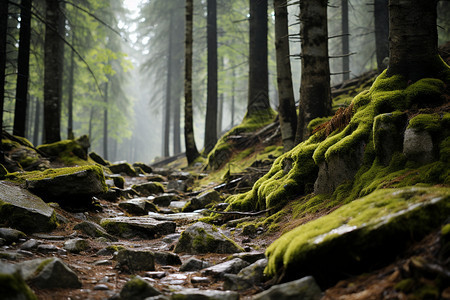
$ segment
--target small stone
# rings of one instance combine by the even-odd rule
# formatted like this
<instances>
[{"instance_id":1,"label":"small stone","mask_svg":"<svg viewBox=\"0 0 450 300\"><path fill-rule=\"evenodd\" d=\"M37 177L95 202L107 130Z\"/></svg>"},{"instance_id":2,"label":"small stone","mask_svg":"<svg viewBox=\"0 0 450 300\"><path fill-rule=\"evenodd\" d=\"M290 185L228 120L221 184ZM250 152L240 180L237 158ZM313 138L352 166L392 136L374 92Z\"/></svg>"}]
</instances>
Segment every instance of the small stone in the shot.
<instances>
[{"instance_id":1,"label":"small stone","mask_svg":"<svg viewBox=\"0 0 450 300\"><path fill-rule=\"evenodd\" d=\"M42 244L37 247L37 251L41 253L50 253L57 252L61 249L60 248L52 244Z\"/></svg>"},{"instance_id":2,"label":"small stone","mask_svg":"<svg viewBox=\"0 0 450 300\"><path fill-rule=\"evenodd\" d=\"M108 265L112 265L112 262L109 260L97 260L99 261L95 261L93 264L97 266Z\"/></svg>"},{"instance_id":3,"label":"small stone","mask_svg":"<svg viewBox=\"0 0 450 300\"><path fill-rule=\"evenodd\" d=\"M188 288L189 289L184 289L180 291L175 291L172 295L172 299L196 300L198 299L217 300L238 300L240 295L236 292L229 291L207 290L203 290Z\"/></svg>"},{"instance_id":4,"label":"small stone","mask_svg":"<svg viewBox=\"0 0 450 300\"><path fill-rule=\"evenodd\" d=\"M210 267L205 269L202 271L202 275L208 276L212 276L216 278L221 278L226 273L232 274L236 274L244 268L250 265L250 264L243 260L239 258L236 258Z\"/></svg>"},{"instance_id":5,"label":"small stone","mask_svg":"<svg viewBox=\"0 0 450 300\"><path fill-rule=\"evenodd\" d=\"M10 228L0 228L0 238L3 238L6 242L7 244L11 244L15 242L20 242L18 241L22 238L26 238L26 234L18 230Z\"/></svg>"},{"instance_id":6,"label":"small stone","mask_svg":"<svg viewBox=\"0 0 450 300\"><path fill-rule=\"evenodd\" d=\"M95 286L94 286L93 290L110 290L110 287L105 284L99 284Z\"/></svg>"},{"instance_id":7,"label":"small stone","mask_svg":"<svg viewBox=\"0 0 450 300\"><path fill-rule=\"evenodd\" d=\"M161 293L148 283L139 276L137 276L127 282L123 287L120 293L120 298L123 300L133 300L146 299L144 298L160 295Z\"/></svg>"},{"instance_id":8,"label":"small stone","mask_svg":"<svg viewBox=\"0 0 450 300\"><path fill-rule=\"evenodd\" d=\"M162 241L166 243L171 244L179 240L179 239L181 235L182 234L176 233L167 235L166 236L162 238Z\"/></svg>"},{"instance_id":9,"label":"small stone","mask_svg":"<svg viewBox=\"0 0 450 300\"><path fill-rule=\"evenodd\" d=\"M152 239L166 234L175 233L176 223L171 221L159 221L147 216L143 217L125 217L105 218L100 221L101 226L105 228L108 233L117 235L126 238L138 237L143 238Z\"/></svg>"},{"instance_id":10,"label":"small stone","mask_svg":"<svg viewBox=\"0 0 450 300\"><path fill-rule=\"evenodd\" d=\"M89 221L83 221L83 222L76 224L73 229L78 230L92 237L103 237L108 239L112 241L117 241L117 238L107 233L103 227L102 227L96 223Z\"/></svg>"},{"instance_id":11,"label":"small stone","mask_svg":"<svg viewBox=\"0 0 450 300\"><path fill-rule=\"evenodd\" d=\"M179 200L179 196L175 194L172 194L167 193L160 195L153 198L153 203L159 206L167 207L169 206L171 202Z\"/></svg>"},{"instance_id":12,"label":"small stone","mask_svg":"<svg viewBox=\"0 0 450 300\"><path fill-rule=\"evenodd\" d=\"M166 272L158 271L151 271L149 272L145 272L145 275L151 278L161 279L162 278L168 275L167 274Z\"/></svg>"},{"instance_id":13,"label":"small stone","mask_svg":"<svg viewBox=\"0 0 450 300\"><path fill-rule=\"evenodd\" d=\"M194 276L191 278L191 283L194 284L208 284L210 283L210 279L208 277L204 277Z\"/></svg>"},{"instance_id":14,"label":"small stone","mask_svg":"<svg viewBox=\"0 0 450 300\"><path fill-rule=\"evenodd\" d=\"M257 300L262 300L283 299L293 299L314 300L318 300L322 298L322 293L319 287L315 281L313 277L309 276L301 279L273 286L269 289L265 291L254 296L252 299Z\"/></svg>"},{"instance_id":15,"label":"small stone","mask_svg":"<svg viewBox=\"0 0 450 300\"><path fill-rule=\"evenodd\" d=\"M41 243L41 242L34 239L31 239L23 243L20 247L20 249L25 250L29 250L37 248Z\"/></svg>"},{"instance_id":16,"label":"small stone","mask_svg":"<svg viewBox=\"0 0 450 300\"><path fill-rule=\"evenodd\" d=\"M239 258L244 260L251 264L261 259L265 258L265 256L264 252L257 252L256 251L252 252L236 253L232 255L232 258Z\"/></svg>"},{"instance_id":17,"label":"small stone","mask_svg":"<svg viewBox=\"0 0 450 300\"><path fill-rule=\"evenodd\" d=\"M155 271L155 261L154 254L150 251L146 251L126 249L121 249L116 258L118 264L118 268L119 268L130 273L135 273L133 272L143 270L146 271Z\"/></svg>"},{"instance_id":18,"label":"small stone","mask_svg":"<svg viewBox=\"0 0 450 300\"><path fill-rule=\"evenodd\" d=\"M197 271L208 267L210 266L210 263L206 261L201 260L194 257L190 257L185 263L184 262L180 268L180 271L185 272L193 271Z\"/></svg>"},{"instance_id":19,"label":"small stone","mask_svg":"<svg viewBox=\"0 0 450 300\"><path fill-rule=\"evenodd\" d=\"M89 248L89 244L87 240L79 238L75 238L77 239L71 239L65 242L64 245L64 249L72 253L78 253L85 250Z\"/></svg>"},{"instance_id":20,"label":"small stone","mask_svg":"<svg viewBox=\"0 0 450 300\"><path fill-rule=\"evenodd\" d=\"M164 192L164 188L161 183L152 182L149 182L145 183L139 184L131 186L133 187L131 188L140 194L138 195L144 196L148 196L156 194L160 194Z\"/></svg>"},{"instance_id":21,"label":"small stone","mask_svg":"<svg viewBox=\"0 0 450 300\"><path fill-rule=\"evenodd\" d=\"M154 252L155 259L156 263L163 265L181 265L181 260L177 254L169 252Z\"/></svg>"}]
</instances>

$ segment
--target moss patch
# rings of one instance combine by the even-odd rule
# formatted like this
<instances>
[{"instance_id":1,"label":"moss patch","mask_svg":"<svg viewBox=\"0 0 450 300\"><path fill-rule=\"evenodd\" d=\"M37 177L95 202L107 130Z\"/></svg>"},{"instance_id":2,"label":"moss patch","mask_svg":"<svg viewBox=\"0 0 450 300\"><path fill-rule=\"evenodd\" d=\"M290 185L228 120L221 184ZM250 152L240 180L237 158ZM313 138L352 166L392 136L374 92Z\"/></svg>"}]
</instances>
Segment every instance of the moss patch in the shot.
<instances>
[{"instance_id":1,"label":"moss patch","mask_svg":"<svg viewBox=\"0 0 450 300\"><path fill-rule=\"evenodd\" d=\"M12 273L0 273L0 289L2 292L2 298L7 299L15 299L34 300L38 299L34 293L24 281L19 271Z\"/></svg>"},{"instance_id":2,"label":"moss patch","mask_svg":"<svg viewBox=\"0 0 450 300\"><path fill-rule=\"evenodd\" d=\"M74 140L64 140L54 143L41 145L36 148L49 156L66 165L85 165L89 164L87 160L87 153L79 143Z\"/></svg>"}]
</instances>

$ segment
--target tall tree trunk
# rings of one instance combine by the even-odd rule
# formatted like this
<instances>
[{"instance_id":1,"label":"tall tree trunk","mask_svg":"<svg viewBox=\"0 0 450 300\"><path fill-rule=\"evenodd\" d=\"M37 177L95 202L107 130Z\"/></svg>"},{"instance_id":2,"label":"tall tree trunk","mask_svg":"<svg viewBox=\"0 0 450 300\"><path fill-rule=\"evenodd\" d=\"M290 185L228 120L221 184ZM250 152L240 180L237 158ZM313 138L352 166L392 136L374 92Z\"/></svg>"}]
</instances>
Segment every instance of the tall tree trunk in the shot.
<instances>
[{"instance_id":1,"label":"tall tree trunk","mask_svg":"<svg viewBox=\"0 0 450 300\"><path fill-rule=\"evenodd\" d=\"M2 143L3 118L4 102L4 90L5 82L6 60L7 31L8 23L8 1L0 1L0 164L4 162L4 155Z\"/></svg>"},{"instance_id":2,"label":"tall tree trunk","mask_svg":"<svg viewBox=\"0 0 450 300\"><path fill-rule=\"evenodd\" d=\"M192 97L192 67L193 45L193 0L186 0L186 14L185 16L186 20L185 31L186 29L185 42L185 79L184 83L185 101L185 135L186 155L188 163L189 164L193 163L196 158L200 156L197 149L194 137L193 120Z\"/></svg>"},{"instance_id":3,"label":"tall tree trunk","mask_svg":"<svg viewBox=\"0 0 450 300\"><path fill-rule=\"evenodd\" d=\"M389 21L390 31L389 35L390 47L390 51L389 66L387 72L388 77L395 74L403 75L406 80L413 82L426 77L436 77L441 70L442 66L437 49L437 12L436 10L437 0L412 0L408 1L402 0L390 0L389 5Z\"/></svg>"},{"instance_id":4,"label":"tall tree trunk","mask_svg":"<svg viewBox=\"0 0 450 300\"><path fill-rule=\"evenodd\" d=\"M223 129L222 126L223 120L223 116L224 98L224 94L222 91L219 95L218 102L218 108L217 127L217 136L220 137Z\"/></svg>"},{"instance_id":5,"label":"tall tree trunk","mask_svg":"<svg viewBox=\"0 0 450 300\"><path fill-rule=\"evenodd\" d=\"M374 0L374 9L375 31L376 56L378 72L380 73L388 66L383 63L385 58L389 57L389 21L388 4L388 0Z\"/></svg>"},{"instance_id":6,"label":"tall tree trunk","mask_svg":"<svg viewBox=\"0 0 450 300\"><path fill-rule=\"evenodd\" d=\"M217 83L218 77L217 46L217 28L216 5L216 0L208 0L207 3L207 104L205 126L204 153L209 153L214 147L217 141L217 119L218 97L217 99L218 88Z\"/></svg>"},{"instance_id":7,"label":"tall tree trunk","mask_svg":"<svg viewBox=\"0 0 450 300\"><path fill-rule=\"evenodd\" d=\"M108 82L105 82L104 95L105 108L104 109L104 117L103 136L103 155L104 159L108 159L108 89L109 85Z\"/></svg>"},{"instance_id":8,"label":"tall tree trunk","mask_svg":"<svg viewBox=\"0 0 450 300\"><path fill-rule=\"evenodd\" d=\"M74 83L74 79L75 65L74 52L72 49L71 54L70 63L69 76L68 97L68 115L67 138L70 139L74 139L73 126L73 105ZM74 43L74 31L72 31L72 46Z\"/></svg>"},{"instance_id":9,"label":"tall tree trunk","mask_svg":"<svg viewBox=\"0 0 450 300\"><path fill-rule=\"evenodd\" d=\"M94 107L91 107L89 120L88 133L88 134L90 141L93 141L94 140L92 136L93 125L94 111Z\"/></svg>"},{"instance_id":10,"label":"tall tree trunk","mask_svg":"<svg viewBox=\"0 0 450 300\"><path fill-rule=\"evenodd\" d=\"M172 77L172 63L173 39L172 35L173 31L173 13L171 13L170 16L169 35L168 39L167 56L166 92L165 110L164 125L164 136L163 153L164 157L168 157L170 155L169 150L169 145L171 112L171 108L172 96L171 97L172 83L171 81Z\"/></svg>"},{"instance_id":11,"label":"tall tree trunk","mask_svg":"<svg viewBox=\"0 0 450 300\"><path fill-rule=\"evenodd\" d=\"M232 79L231 96L231 127L234 127L235 117L235 78L236 76L235 71L236 70L232 69Z\"/></svg>"},{"instance_id":12,"label":"tall tree trunk","mask_svg":"<svg viewBox=\"0 0 450 300\"><path fill-rule=\"evenodd\" d=\"M33 105L34 97L28 95L27 99L28 99L27 103L27 107L26 124L26 132L25 136L30 142L31 140L31 135L32 129L31 131L34 114Z\"/></svg>"},{"instance_id":13,"label":"tall tree trunk","mask_svg":"<svg viewBox=\"0 0 450 300\"><path fill-rule=\"evenodd\" d=\"M25 137L26 126L27 104L28 89L29 69L30 42L31 30L31 0L22 0L21 3L19 43L17 70L16 97L14 116L13 134L18 136Z\"/></svg>"},{"instance_id":14,"label":"tall tree trunk","mask_svg":"<svg viewBox=\"0 0 450 300\"><path fill-rule=\"evenodd\" d=\"M181 99L183 91L183 77L180 71L183 67L183 61L174 55L173 59L172 72L173 77L172 81L174 86L172 95L173 103L173 149L175 155L181 153ZM182 37L178 38L176 28L175 30L175 41L182 40Z\"/></svg>"},{"instance_id":15,"label":"tall tree trunk","mask_svg":"<svg viewBox=\"0 0 450 300\"><path fill-rule=\"evenodd\" d=\"M349 38L349 19L348 0L341 0L341 13L342 19L341 17L342 24L341 22L342 34L342 53L344 56L342 57L342 61L343 81L350 79L350 58L349 53L350 55Z\"/></svg>"},{"instance_id":16,"label":"tall tree trunk","mask_svg":"<svg viewBox=\"0 0 450 300\"><path fill-rule=\"evenodd\" d=\"M41 121L40 116L41 118L41 106L38 98L36 98L35 111L34 124L33 141L33 145L36 146L39 144L39 137Z\"/></svg>"},{"instance_id":17,"label":"tall tree trunk","mask_svg":"<svg viewBox=\"0 0 450 300\"><path fill-rule=\"evenodd\" d=\"M263 110L268 110L270 106L268 95L268 61L267 38L268 27L267 20L267 9L268 5L267 0L249 0L250 8L250 20L249 24L250 28L249 66L249 81L248 94L247 117Z\"/></svg>"},{"instance_id":18,"label":"tall tree trunk","mask_svg":"<svg viewBox=\"0 0 450 300\"><path fill-rule=\"evenodd\" d=\"M63 70L63 63L62 59L64 51L64 45L61 39L64 33L60 31L64 20L63 15L60 10L59 0L46 0L46 25L45 34L44 57L44 123L45 143L53 143L61 140L60 133L60 117L62 92Z\"/></svg>"},{"instance_id":19,"label":"tall tree trunk","mask_svg":"<svg viewBox=\"0 0 450 300\"><path fill-rule=\"evenodd\" d=\"M287 0L274 0L275 20L275 40L278 90L280 126L284 150L285 152L291 150L295 145L295 134L297 126L297 118L294 95L293 91L289 44L288 19Z\"/></svg>"},{"instance_id":20,"label":"tall tree trunk","mask_svg":"<svg viewBox=\"0 0 450 300\"><path fill-rule=\"evenodd\" d=\"M301 65L302 69L300 92L300 101L298 125L296 136L296 142L299 143L308 137L307 126L312 119L320 117L328 116L331 112L330 77L328 51L327 10L327 0L318 0L316 1L300 0L300 15L301 29L300 33L302 41L301 48Z\"/></svg>"}]
</instances>

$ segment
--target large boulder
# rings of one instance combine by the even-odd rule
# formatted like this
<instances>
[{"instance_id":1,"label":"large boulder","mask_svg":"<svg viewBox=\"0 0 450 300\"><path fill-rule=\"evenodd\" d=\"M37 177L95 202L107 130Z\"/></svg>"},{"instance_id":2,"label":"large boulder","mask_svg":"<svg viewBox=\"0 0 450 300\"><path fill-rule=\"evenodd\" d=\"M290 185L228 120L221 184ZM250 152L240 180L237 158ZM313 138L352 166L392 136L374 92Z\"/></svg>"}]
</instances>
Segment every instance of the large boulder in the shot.
<instances>
[{"instance_id":1,"label":"large boulder","mask_svg":"<svg viewBox=\"0 0 450 300\"><path fill-rule=\"evenodd\" d=\"M157 238L158 237L175 232L176 223L171 221L159 221L154 219L150 217L116 217L114 218L105 218L100 221L100 225L109 233L115 235L125 238L138 237L149 239Z\"/></svg>"},{"instance_id":2,"label":"large boulder","mask_svg":"<svg viewBox=\"0 0 450 300\"><path fill-rule=\"evenodd\" d=\"M1 298L5 300L37 300L37 298L33 292L25 282L21 275L21 271L17 266L12 264L4 263L0 261L0 284Z\"/></svg>"},{"instance_id":3,"label":"large boulder","mask_svg":"<svg viewBox=\"0 0 450 300\"><path fill-rule=\"evenodd\" d=\"M211 253L230 253L243 252L244 250L232 240L227 237L215 227L209 224L202 222L197 222L186 229L182 234L174 250L177 254L183 252L192 254Z\"/></svg>"},{"instance_id":4,"label":"large boulder","mask_svg":"<svg viewBox=\"0 0 450 300\"><path fill-rule=\"evenodd\" d=\"M1 222L8 226L19 229L26 232L30 232L49 231L56 228L56 215L53 209L46 204L43 200L27 191L16 186L0 182L0 218Z\"/></svg>"},{"instance_id":5,"label":"large boulder","mask_svg":"<svg viewBox=\"0 0 450 300\"><path fill-rule=\"evenodd\" d=\"M92 197L107 191L107 187L105 183L105 179L101 168L97 166L85 166L81 167L66 168L54 169L50 169L43 172L30 172L31 174L24 176L27 189L39 196L45 201L50 202L58 202L64 205L76 206L83 203L91 201Z\"/></svg>"}]
</instances>

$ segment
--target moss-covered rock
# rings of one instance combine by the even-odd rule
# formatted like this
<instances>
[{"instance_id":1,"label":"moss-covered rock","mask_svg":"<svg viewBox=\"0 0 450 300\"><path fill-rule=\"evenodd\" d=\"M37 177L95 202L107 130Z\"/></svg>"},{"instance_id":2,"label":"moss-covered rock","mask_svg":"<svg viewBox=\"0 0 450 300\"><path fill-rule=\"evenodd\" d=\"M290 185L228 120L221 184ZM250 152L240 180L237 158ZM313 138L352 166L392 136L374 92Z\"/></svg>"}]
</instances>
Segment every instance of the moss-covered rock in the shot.
<instances>
[{"instance_id":1,"label":"moss-covered rock","mask_svg":"<svg viewBox=\"0 0 450 300\"><path fill-rule=\"evenodd\" d=\"M132 189L139 193L142 196L147 196L160 194L164 192L164 187L161 183L157 182L149 182L145 183L139 184L132 186Z\"/></svg>"},{"instance_id":2,"label":"moss-covered rock","mask_svg":"<svg viewBox=\"0 0 450 300\"><path fill-rule=\"evenodd\" d=\"M37 147L37 149L44 153L53 159L63 163L67 165L82 165L87 164L87 153L83 146L75 140L64 140L49 144L44 144Z\"/></svg>"},{"instance_id":3,"label":"moss-covered rock","mask_svg":"<svg viewBox=\"0 0 450 300\"><path fill-rule=\"evenodd\" d=\"M127 271L128 273L132 273L143 270L148 271L155 271L155 260L154 253L150 251L139 250L129 249L120 249L117 255L116 259L118 263L118 267L123 270Z\"/></svg>"},{"instance_id":4,"label":"moss-covered rock","mask_svg":"<svg viewBox=\"0 0 450 300\"><path fill-rule=\"evenodd\" d=\"M431 188L407 187L399 189L387 189L376 191L365 197L354 201L325 216L301 226L285 234L271 245L266 251L269 261L266 273L271 276L280 276L283 269L284 280L291 280L308 274L314 276L319 283L326 286L350 274L360 273L378 266L394 258L412 242L419 239L439 226L450 213L450 188Z\"/></svg>"},{"instance_id":5,"label":"moss-covered rock","mask_svg":"<svg viewBox=\"0 0 450 300\"><path fill-rule=\"evenodd\" d=\"M57 219L54 210L41 199L27 191L16 186L0 182L0 222L4 225L19 229L26 232L36 232L49 231L57 227Z\"/></svg>"},{"instance_id":6,"label":"moss-covered rock","mask_svg":"<svg viewBox=\"0 0 450 300\"><path fill-rule=\"evenodd\" d=\"M84 221L77 224L73 227L74 230L78 230L85 234L86 234L92 237L103 237L109 240L113 241L117 241L117 238L107 233L101 226L96 223L88 221Z\"/></svg>"},{"instance_id":7,"label":"moss-covered rock","mask_svg":"<svg viewBox=\"0 0 450 300\"><path fill-rule=\"evenodd\" d=\"M120 163L114 164L108 166L109 169L112 173L117 174L121 174L133 177L136 176L138 176L138 174L134 168L128 163L124 162Z\"/></svg>"},{"instance_id":8,"label":"moss-covered rock","mask_svg":"<svg viewBox=\"0 0 450 300\"><path fill-rule=\"evenodd\" d=\"M120 293L120 299L127 300L137 300L155 296L162 294L153 287L146 281L140 277L136 276L128 281L123 287Z\"/></svg>"},{"instance_id":9,"label":"moss-covered rock","mask_svg":"<svg viewBox=\"0 0 450 300\"><path fill-rule=\"evenodd\" d=\"M144 163L140 162L137 162L133 163L133 165L134 168L139 168L146 173L150 174L151 173L153 172L153 169L148 165Z\"/></svg>"},{"instance_id":10,"label":"moss-covered rock","mask_svg":"<svg viewBox=\"0 0 450 300\"><path fill-rule=\"evenodd\" d=\"M111 163L104 159L99 155L95 152L90 152L89 154L89 158L93 160L95 162L103 166L109 166L110 164Z\"/></svg>"},{"instance_id":11,"label":"moss-covered rock","mask_svg":"<svg viewBox=\"0 0 450 300\"><path fill-rule=\"evenodd\" d=\"M37 298L33 292L25 282L21 275L20 269L14 265L0 262L0 285L1 295L2 299L9 300L37 300Z\"/></svg>"},{"instance_id":12,"label":"moss-covered rock","mask_svg":"<svg viewBox=\"0 0 450 300\"><path fill-rule=\"evenodd\" d=\"M182 234L174 250L177 253L188 253L192 254L207 253L230 253L243 252L243 249L233 241L228 238L215 227L206 223L201 222L197 222L186 229Z\"/></svg>"}]
</instances>

